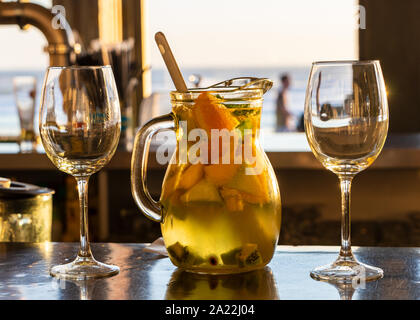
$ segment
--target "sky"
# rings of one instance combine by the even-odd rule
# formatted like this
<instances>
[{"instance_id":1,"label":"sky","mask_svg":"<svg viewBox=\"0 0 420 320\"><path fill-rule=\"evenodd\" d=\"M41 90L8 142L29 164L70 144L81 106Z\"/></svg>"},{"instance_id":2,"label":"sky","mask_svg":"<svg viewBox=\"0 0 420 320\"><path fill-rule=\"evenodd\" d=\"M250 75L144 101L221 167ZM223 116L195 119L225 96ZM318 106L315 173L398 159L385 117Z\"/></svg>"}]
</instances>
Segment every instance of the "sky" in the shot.
<instances>
[{"instance_id":1,"label":"sky","mask_svg":"<svg viewBox=\"0 0 420 320\"><path fill-rule=\"evenodd\" d=\"M179 64L185 67L246 67L295 66L307 65L316 60L357 59L356 0L350 0L216 0L147 0L148 52L152 67L158 68L164 65L154 42L154 33L161 30L165 33ZM48 63L48 57L43 51L46 41L42 34L34 28L23 32L16 26L0 26L0 39L3 45L0 51L0 70L32 69L39 70L46 68ZM49 0L41 0L37 2L49 2Z\"/></svg>"},{"instance_id":2,"label":"sky","mask_svg":"<svg viewBox=\"0 0 420 320\"><path fill-rule=\"evenodd\" d=\"M208 1L186 0L172 1L168 0L151 0L148 4L150 32L151 58L152 66L162 65L162 60L156 47L153 36L156 31L164 32L179 63L186 67L213 66L297 66L309 64L317 60L357 59L356 1L352 0L215 0Z\"/></svg>"}]
</instances>

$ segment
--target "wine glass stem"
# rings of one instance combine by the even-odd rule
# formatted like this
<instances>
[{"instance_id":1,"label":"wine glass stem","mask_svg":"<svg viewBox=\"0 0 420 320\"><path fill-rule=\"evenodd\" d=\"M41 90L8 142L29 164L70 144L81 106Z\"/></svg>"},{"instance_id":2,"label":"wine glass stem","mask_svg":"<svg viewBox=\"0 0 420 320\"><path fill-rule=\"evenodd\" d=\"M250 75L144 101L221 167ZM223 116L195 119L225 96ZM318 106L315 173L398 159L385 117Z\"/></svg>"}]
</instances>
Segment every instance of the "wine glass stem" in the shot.
<instances>
[{"instance_id":1,"label":"wine glass stem","mask_svg":"<svg viewBox=\"0 0 420 320\"><path fill-rule=\"evenodd\" d=\"M78 254L80 258L81 257L88 258L92 256L89 243L88 232L88 186L89 176L85 176L81 177L76 177L77 184L79 196L80 212L80 249Z\"/></svg>"},{"instance_id":2,"label":"wine glass stem","mask_svg":"<svg viewBox=\"0 0 420 320\"><path fill-rule=\"evenodd\" d=\"M341 194L342 208L341 231L341 245L340 256L344 258L347 257L352 257L351 244L351 228L350 209L351 187L353 176L343 175L338 176L340 180Z\"/></svg>"}]
</instances>

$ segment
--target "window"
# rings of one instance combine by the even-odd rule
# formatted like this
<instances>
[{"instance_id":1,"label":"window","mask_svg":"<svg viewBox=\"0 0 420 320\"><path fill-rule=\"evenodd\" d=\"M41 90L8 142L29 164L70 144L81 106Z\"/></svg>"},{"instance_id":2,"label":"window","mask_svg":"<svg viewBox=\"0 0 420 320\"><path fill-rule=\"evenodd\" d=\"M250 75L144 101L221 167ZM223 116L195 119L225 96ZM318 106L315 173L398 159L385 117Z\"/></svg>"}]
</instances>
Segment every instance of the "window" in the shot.
<instances>
[{"instance_id":1,"label":"window","mask_svg":"<svg viewBox=\"0 0 420 320\"><path fill-rule=\"evenodd\" d=\"M45 37L38 29L31 27L23 32L17 25L0 25L0 37L5 45L2 46L0 57L0 132L0 136L17 136L19 133L19 125L13 93L13 77L21 75L35 75L37 78L37 96L36 109L39 104L40 92L42 84L44 72L47 67L49 62L48 55L43 49L47 44ZM40 4L50 8L52 0L31 1Z\"/></svg>"},{"instance_id":2,"label":"window","mask_svg":"<svg viewBox=\"0 0 420 320\"><path fill-rule=\"evenodd\" d=\"M155 31L163 31L166 35L186 80L195 73L203 77L200 86L206 86L220 81L239 76L250 76L267 77L274 80L274 86L265 97L261 126L264 131L273 132L276 126L276 100L281 86L279 76L284 73L290 74L291 82L288 107L293 115L291 131L295 129L304 108L304 96L311 63L317 60L330 60L357 59L357 2L353 0L344 0L340 1L330 0L315 1L307 0L262 0L257 2L252 0L233 1L217 0L205 3L192 0L166 1L162 0L148 1L149 23L149 38L153 39ZM153 40L151 44L152 86L153 91L164 93L174 88ZM168 95L163 95L160 100L165 110L170 108Z\"/></svg>"}]
</instances>

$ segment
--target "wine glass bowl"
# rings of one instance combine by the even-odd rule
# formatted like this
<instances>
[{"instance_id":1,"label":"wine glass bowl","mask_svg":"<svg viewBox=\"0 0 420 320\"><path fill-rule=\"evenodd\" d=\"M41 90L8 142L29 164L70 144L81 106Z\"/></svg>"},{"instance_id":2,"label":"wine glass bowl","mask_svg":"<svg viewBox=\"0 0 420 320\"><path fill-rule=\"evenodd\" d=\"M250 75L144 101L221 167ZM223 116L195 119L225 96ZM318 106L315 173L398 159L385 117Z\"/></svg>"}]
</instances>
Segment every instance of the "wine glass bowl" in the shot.
<instances>
[{"instance_id":1,"label":"wine glass bowl","mask_svg":"<svg viewBox=\"0 0 420 320\"><path fill-rule=\"evenodd\" d=\"M307 88L305 104L305 132L312 151L318 160L329 170L337 174L340 180L342 199L342 215L341 246L340 254L337 260L330 265L319 267L312 271L311 276L316 279L337 282L351 282L358 277L362 277L366 280L373 280L383 276L382 270L359 263L352 254L350 236L350 192L352 179L356 174L370 166L378 156L382 149L386 139L388 128L388 107L385 86L379 61L338 61L336 62L317 62L313 64Z\"/></svg>"},{"instance_id":2,"label":"wine glass bowl","mask_svg":"<svg viewBox=\"0 0 420 320\"><path fill-rule=\"evenodd\" d=\"M101 277L115 274L119 271L118 267L104 264L96 261L92 255L88 239L87 192L89 177L107 164L114 154L119 140L121 123L120 108L117 90L112 70L109 66L99 66L97 67L50 67L45 77L41 101L40 122L39 120L41 140L47 155L58 169L76 178L79 194L81 227L80 238L80 249L76 260L71 263L53 267L50 272L53 276L71 279L83 279Z\"/></svg>"}]
</instances>

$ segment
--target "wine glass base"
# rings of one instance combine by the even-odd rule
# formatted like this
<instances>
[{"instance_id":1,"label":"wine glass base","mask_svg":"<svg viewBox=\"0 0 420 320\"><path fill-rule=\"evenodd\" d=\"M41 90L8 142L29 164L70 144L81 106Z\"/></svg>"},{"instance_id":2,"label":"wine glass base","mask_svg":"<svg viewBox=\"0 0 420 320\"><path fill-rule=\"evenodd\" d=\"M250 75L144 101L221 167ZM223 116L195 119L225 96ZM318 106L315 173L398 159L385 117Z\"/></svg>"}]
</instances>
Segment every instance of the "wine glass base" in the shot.
<instances>
[{"instance_id":1,"label":"wine glass base","mask_svg":"<svg viewBox=\"0 0 420 320\"><path fill-rule=\"evenodd\" d=\"M351 283L355 285L363 282L372 281L379 279L383 277L383 270L379 268L371 266L358 262L354 257L344 258L340 256L336 261L330 264L323 266L318 267L314 269L311 273L311 277L316 280L325 281L336 283Z\"/></svg>"},{"instance_id":2,"label":"wine glass base","mask_svg":"<svg viewBox=\"0 0 420 320\"><path fill-rule=\"evenodd\" d=\"M108 265L97 261L92 257L82 257L78 256L73 262L67 264L59 265L52 267L50 271L50 275L59 278L63 279L78 280L82 280L107 277L115 275L119 273L119 267L112 265Z\"/></svg>"}]
</instances>

